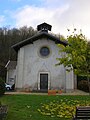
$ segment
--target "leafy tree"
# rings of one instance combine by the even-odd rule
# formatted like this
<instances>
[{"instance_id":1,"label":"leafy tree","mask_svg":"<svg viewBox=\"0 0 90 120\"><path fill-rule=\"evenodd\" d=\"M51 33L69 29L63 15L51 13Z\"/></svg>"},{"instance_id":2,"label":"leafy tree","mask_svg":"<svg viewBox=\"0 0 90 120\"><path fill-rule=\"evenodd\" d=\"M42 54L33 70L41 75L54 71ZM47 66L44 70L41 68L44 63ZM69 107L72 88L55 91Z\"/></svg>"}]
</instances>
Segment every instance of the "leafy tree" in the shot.
<instances>
[{"instance_id":1,"label":"leafy tree","mask_svg":"<svg viewBox=\"0 0 90 120\"><path fill-rule=\"evenodd\" d=\"M78 75L86 75L88 80L89 92L90 90L90 84L89 80L90 70L90 42L87 42L87 40L83 34L81 32L78 34L74 33L76 32L76 29L74 29L74 32L70 35L67 37L68 44L67 46L59 45L58 46L63 49L60 49L60 52L64 52L64 55L63 53L62 58L57 58L59 61L58 65L59 65L63 64L66 68L66 70L71 71L73 68L74 73Z\"/></svg>"}]
</instances>

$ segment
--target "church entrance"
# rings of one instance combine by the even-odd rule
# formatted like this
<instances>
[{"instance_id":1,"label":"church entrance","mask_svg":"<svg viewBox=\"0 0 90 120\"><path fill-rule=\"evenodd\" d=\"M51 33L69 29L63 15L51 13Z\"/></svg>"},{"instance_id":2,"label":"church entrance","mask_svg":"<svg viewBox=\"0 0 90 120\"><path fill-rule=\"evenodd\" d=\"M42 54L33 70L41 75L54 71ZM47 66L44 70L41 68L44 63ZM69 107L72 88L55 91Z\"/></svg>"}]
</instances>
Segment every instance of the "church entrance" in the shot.
<instances>
[{"instance_id":1,"label":"church entrance","mask_svg":"<svg viewBox=\"0 0 90 120\"><path fill-rule=\"evenodd\" d=\"M47 91L48 89L48 74L46 73L41 73L40 76L40 90L43 91Z\"/></svg>"}]
</instances>

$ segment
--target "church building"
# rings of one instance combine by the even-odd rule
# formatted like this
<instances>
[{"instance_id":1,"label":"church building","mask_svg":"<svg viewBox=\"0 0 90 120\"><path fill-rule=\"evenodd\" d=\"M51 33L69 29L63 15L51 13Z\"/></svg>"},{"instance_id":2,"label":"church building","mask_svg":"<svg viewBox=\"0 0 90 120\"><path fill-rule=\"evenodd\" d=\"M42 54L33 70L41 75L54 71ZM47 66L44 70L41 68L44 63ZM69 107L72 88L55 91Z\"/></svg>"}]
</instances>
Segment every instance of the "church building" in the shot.
<instances>
[{"instance_id":1,"label":"church building","mask_svg":"<svg viewBox=\"0 0 90 120\"><path fill-rule=\"evenodd\" d=\"M64 53L59 53L60 47L58 47L58 44L62 44L66 46L67 44L67 42L61 40L55 36L51 34L50 33L52 26L46 23L43 23L37 26L38 33L30 38L27 39L16 44L12 46L17 53L17 64L16 68L15 85L15 89L21 91L26 91L24 90L33 91L39 91L58 90L62 90L66 92L75 90L74 89L74 78L73 71L69 72L68 73L63 65L57 66L55 65L59 62L55 59L62 57L63 54L66 54Z\"/></svg>"}]
</instances>

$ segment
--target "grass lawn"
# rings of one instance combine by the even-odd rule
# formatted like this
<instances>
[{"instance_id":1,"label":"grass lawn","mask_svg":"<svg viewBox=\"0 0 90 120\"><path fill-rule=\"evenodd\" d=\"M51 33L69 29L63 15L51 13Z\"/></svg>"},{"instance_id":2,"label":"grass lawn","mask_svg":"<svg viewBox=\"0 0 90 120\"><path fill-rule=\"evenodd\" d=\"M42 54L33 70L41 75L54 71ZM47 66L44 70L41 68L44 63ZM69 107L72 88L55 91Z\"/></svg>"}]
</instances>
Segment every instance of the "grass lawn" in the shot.
<instances>
[{"instance_id":1,"label":"grass lawn","mask_svg":"<svg viewBox=\"0 0 90 120\"><path fill-rule=\"evenodd\" d=\"M57 102L57 105L58 103L60 107L60 104L59 102L60 100L64 101L62 100L67 100L67 104L70 103L68 104L72 105L73 100L76 101L80 101L78 102L83 104L82 105L86 104L90 105L90 96L65 96L59 95L55 96L41 95L4 95L4 96L0 98L0 102L1 100L2 104L4 104L8 105L8 112L6 120L66 120L68 119L57 117L59 116L54 117L49 115L45 115L40 113L39 110L43 108L43 106L46 106L42 111L45 112L45 108L47 113L47 109L46 109L47 105L48 105L54 102L54 103ZM71 100L72 102L70 102ZM56 106L56 104L54 105ZM58 108L58 104L57 106Z\"/></svg>"}]
</instances>

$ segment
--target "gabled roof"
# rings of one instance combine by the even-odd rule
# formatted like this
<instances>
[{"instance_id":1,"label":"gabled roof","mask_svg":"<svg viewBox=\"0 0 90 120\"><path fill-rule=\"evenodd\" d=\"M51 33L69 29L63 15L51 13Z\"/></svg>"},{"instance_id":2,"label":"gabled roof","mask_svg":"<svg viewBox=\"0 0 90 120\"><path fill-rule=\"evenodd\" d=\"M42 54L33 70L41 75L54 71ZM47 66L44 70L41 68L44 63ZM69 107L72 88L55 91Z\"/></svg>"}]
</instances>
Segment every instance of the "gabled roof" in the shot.
<instances>
[{"instance_id":1,"label":"gabled roof","mask_svg":"<svg viewBox=\"0 0 90 120\"><path fill-rule=\"evenodd\" d=\"M53 41L57 44L62 44L66 46L68 43L66 41L62 41L58 38L57 37L50 34L44 31L40 32L33 36L27 39L25 39L25 40L18 43L12 46L12 49L13 47L16 52L22 47L28 44L33 44L33 42L39 40L37 39L46 38L49 40L49 39Z\"/></svg>"}]
</instances>

